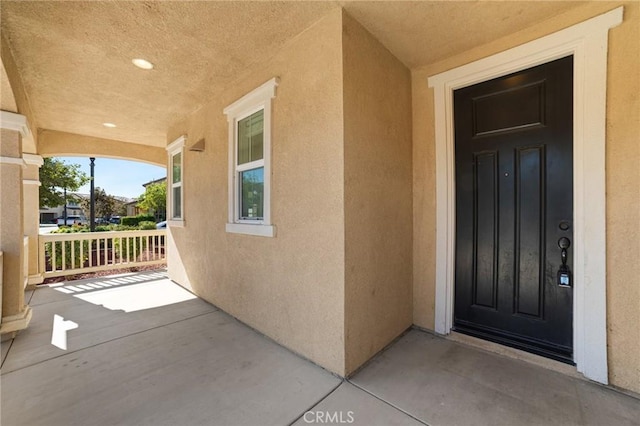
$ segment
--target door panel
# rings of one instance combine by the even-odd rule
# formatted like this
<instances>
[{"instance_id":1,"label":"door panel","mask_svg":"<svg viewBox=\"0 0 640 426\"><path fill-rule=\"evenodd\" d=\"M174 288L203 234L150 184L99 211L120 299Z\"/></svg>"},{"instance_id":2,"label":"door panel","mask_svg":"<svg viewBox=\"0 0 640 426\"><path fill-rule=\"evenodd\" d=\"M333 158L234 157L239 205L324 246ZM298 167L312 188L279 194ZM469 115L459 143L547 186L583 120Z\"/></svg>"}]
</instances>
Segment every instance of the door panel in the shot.
<instances>
[{"instance_id":1,"label":"door panel","mask_svg":"<svg viewBox=\"0 0 640 426\"><path fill-rule=\"evenodd\" d=\"M516 234L515 238L517 250L515 284L515 313L541 317L542 297L544 293L544 270L545 260L544 239L545 235L544 206L545 179L544 174L544 146L516 149L516 165L515 169L516 191Z\"/></svg>"},{"instance_id":2,"label":"door panel","mask_svg":"<svg viewBox=\"0 0 640 426\"><path fill-rule=\"evenodd\" d=\"M504 90L477 97L472 100L474 136L484 136L535 127L544 126L544 82L536 82L534 83ZM527 98L528 102L522 104L518 102L523 98ZM512 106L519 105L518 109Z\"/></svg>"},{"instance_id":3,"label":"door panel","mask_svg":"<svg viewBox=\"0 0 640 426\"><path fill-rule=\"evenodd\" d=\"M498 164L496 152L485 152L475 155L474 179L476 183L474 187L474 214L477 224L474 239L474 270L473 277L474 296L473 304L493 309L497 308L497 274L498 222L498 209L497 176Z\"/></svg>"},{"instance_id":4,"label":"door panel","mask_svg":"<svg viewBox=\"0 0 640 426\"><path fill-rule=\"evenodd\" d=\"M558 225L563 221L571 224L573 216L572 143L572 85L573 63L571 56L553 62L455 91L454 96L454 112L456 144L456 245L455 308L454 329L568 362L572 360L572 287L558 287L556 276L562 262L557 240L562 237L572 238L572 229L562 230ZM572 266L571 247L568 264Z\"/></svg>"}]
</instances>

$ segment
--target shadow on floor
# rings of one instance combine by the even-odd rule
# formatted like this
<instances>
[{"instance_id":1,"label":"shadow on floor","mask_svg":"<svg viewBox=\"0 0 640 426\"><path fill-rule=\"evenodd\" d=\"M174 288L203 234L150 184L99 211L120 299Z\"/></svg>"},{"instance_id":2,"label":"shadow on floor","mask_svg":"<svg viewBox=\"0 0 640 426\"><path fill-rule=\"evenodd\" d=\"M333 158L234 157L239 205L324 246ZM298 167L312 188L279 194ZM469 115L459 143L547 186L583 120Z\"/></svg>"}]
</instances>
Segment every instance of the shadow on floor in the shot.
<instances>
[{"instance_id":1,"label":"shadow on floor","mask_svg":"<svg viewBox=\"0 0 640 426\"><path fill-rule=\"evenodd\" d=\"M31 297L34 315L30 328L20 333L10 346L3 344L1 425L282 425L297 424L415 425L640 425L640 401L609 389L520 361L479 350L416 330L408 332L348 382L299 357L168 280L163 271L66 283L62 286L38 288ZM68 347L65 351L51 345L52 317L57 314L80 325L68 333Z\"/></svg>"}]
</instances>

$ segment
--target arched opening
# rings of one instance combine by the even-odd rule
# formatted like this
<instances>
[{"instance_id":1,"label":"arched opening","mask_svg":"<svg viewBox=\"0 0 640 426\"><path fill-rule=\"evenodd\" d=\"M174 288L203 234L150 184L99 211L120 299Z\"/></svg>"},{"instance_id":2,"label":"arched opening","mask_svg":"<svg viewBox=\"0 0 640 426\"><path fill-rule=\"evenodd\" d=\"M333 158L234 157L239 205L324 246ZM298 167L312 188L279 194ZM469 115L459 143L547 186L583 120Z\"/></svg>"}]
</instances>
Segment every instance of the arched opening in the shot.
<instances>
[{"instance_id":1,"label":"arched opening","mask_svg":"<svg viewBox=\"0 0 640 426\"><path fill-rule=\"evenodd\" d=\"M100 157L94 159L93 181L96 195L96 209L95 214L96 224L100 225L120 223L120 217L137 216L141 214L151 214L158 223L165 219L165 206L157 200L147 200L146 207L138 205L151 185L165 185L167 168L144 162ZM40 175L41 187L40 192L39 219L42 231L46 232L51 226L60 224L67 225L71 217L71 224L76 223L87 224L90 216L88 209L91 192L91 162L89 157L72 156L46 157ZM47 199L58 198L48 193L53 191L60 195L61 190L65 203L53 205L44 205ZM56 172L69 172L74 176L66 176L67 180L56 182ZM70 188L63 187L69 181Z\"/></svg>"}]
</instances>

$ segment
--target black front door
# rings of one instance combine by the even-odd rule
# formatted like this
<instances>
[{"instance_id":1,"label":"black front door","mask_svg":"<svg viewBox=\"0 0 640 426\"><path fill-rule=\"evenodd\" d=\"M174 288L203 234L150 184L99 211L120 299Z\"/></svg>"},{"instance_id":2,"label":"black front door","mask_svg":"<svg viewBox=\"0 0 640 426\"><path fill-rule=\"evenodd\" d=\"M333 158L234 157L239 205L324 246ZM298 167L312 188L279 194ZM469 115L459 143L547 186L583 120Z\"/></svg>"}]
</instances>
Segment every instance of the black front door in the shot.
<instances>
[{"instance_id":1,"label":"black front door","mask_svg":"<svg viewBox=\"0 0 640 426\"><path fill-rule=\"evenodd\" d=\"M567 362L572 362L572 286L576 285L571 274L572 258L573 181L572 177L573 57L567 57L536 67L455 91L454 100L456 179L456 255L455 278L455 330ZM562 250L559 245L565 246L564 268Z\"/></svg>"}]
</instances>

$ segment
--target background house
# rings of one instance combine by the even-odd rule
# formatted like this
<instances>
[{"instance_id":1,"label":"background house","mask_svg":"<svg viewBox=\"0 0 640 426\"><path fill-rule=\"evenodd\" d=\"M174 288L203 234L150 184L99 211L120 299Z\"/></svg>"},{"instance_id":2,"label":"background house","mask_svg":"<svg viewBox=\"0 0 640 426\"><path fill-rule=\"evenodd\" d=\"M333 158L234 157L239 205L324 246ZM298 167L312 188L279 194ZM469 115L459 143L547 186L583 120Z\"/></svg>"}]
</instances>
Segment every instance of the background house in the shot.
<instances>
[{"instance_id":1,"label":"background house","mask_svg":"<svg viewBox=\"0 0 640 426\"><path fill-rule=\"evenodd\" d=\"M154 215L157 221L163 221L166 217L166 209L153 210L155 209L148 210L143 208L138 205L140 199L134 199L125 203L126 209L126 216L135 216L143 214L150 214ZM166 183L166 177L164 177L145 183L142 185L146 190L148 186L155 184Z\"/></svg>"},{"instance_id":2,"label":"background house","mask_svg":"<svg viewBox=\"0 0 640 426\"><path fill-rule=\"evenodd\" d=\"M69 192L67 202L67 216L76 215L84 217L86 219L84 212L80 204L82 199L88 198L90 194L70 193ZM57 219L64 216L64 205L53 207L44 207L39 209L40 218L39 222L43 224L53 223L57 223Z\"/></svg>"},{"instance_id":3,"label":"background house","mask_svg":"<svg viewBox=\"0 0 640 426\"><path fill-rule=\"evenodd\" d=\"M164 202L156 208L151 208L147 210L138 207L141 213L146 214L152 214L155 218L156 222L158 222L166 220L166 200L163 199ZM163 177L143 184L144 189L145 187L145 193L151 185L157 185L161 184L166 186L167 177Z\"/></svg>"},{"instance_id":4,"label":"background house","mask_svg":"<svg viewBox=\"0 0 640 426\"><path fill-rule=\"evenodd\" d=\"M146 211L144 211L137 206L138 202L137 198L125 203L126 209L126 216L137 216L137 215L146 213Z\"/></svg>"},{"instance_id":5,"label":"background house","mask_svg":"<svg viewBox=\"0 0 640 426\"><path fill-rule=\"evenodd\" d=\"M157 179L156 179L149 182L143 184L142 186L146 189L149 185L161 183L166 182L167 178L165 177Z\"/></svg>"}]
</instances>

